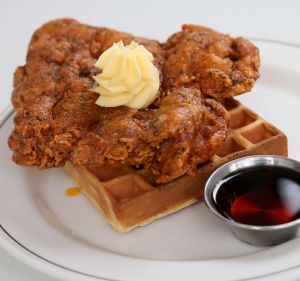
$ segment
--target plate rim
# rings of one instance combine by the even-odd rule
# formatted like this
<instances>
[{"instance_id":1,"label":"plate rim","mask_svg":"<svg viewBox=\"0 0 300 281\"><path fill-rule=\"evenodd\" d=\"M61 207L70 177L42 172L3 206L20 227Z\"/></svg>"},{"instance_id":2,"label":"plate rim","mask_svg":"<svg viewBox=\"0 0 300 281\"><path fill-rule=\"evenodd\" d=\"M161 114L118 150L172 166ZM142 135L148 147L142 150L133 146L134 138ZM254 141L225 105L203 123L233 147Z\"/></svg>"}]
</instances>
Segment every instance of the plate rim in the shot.
<instances>
[{"instance_id":1,"label":"plate rim","mask_svg":"<svg viewBox=\"0 0 300 281\"><path fill-rule=\"evenodd\" d=\"M36 253L21 243L0 224L0 245L6 252L25 264L46 275L64 280L81 281L101 280L106 281L122 281L125 279L112 279L94 275L72 269L54 262ZM280 270L269 273L257 275L252 277L237 280L241 281L253 280L267 277L273 277L279 274L299 269L300 267L300 260L299 264ZM292 47L300 50L300 44L265 38L249 37L250 40L271 44ZM0 113L0 129L13 114L15 111L12 105L7 105Z\"/></svg>"}]
</instances>

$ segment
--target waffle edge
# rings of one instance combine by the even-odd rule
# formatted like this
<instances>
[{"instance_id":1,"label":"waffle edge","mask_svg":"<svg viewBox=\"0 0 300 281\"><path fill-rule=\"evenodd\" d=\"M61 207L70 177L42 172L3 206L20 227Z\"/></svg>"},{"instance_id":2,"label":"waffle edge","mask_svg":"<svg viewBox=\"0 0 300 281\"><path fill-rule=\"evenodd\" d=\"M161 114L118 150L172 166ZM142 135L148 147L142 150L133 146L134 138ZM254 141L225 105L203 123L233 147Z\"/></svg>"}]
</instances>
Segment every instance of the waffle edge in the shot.
<instances>
[{"instance_id":1,"label":"waffle edge","mask_svg":"<svg viewBox=\"0 0 300 281\"><path fill-rule=\"evenodd\" d=\"M229 111L230 117L229 134L227 139L218 152L207 162L199 167L195 177L186 175L176 180L166 184L157 185L149 171L143 170L136 170L130 167L112 168L108 167L104 168L77 166L69 162L65 165L65 169L76 182L90 201L100 210L110 225L119 232L126 232L138 226L143 226L168 215L174 213L203 199L203 191L206 181L212 172L220 166L230 161L244 156L261 154L265 154L287 156L288 152L287 143L287 136L270 123L263 119L254 112L235 99L231 99L224 102L225 108Z\"/></svg>"}]
</instances>

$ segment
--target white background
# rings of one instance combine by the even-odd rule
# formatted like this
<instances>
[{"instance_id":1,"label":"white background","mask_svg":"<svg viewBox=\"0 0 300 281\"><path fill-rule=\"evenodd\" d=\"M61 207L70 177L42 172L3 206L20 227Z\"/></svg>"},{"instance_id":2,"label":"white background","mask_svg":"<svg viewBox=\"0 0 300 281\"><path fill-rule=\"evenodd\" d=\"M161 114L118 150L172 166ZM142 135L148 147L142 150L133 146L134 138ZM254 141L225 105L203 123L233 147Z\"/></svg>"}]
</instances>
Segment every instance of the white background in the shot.
<instances>
[{"instance_id":1,"label":"white background","mask_svg":"<svg viewBox=\"0 0 300 281\"><path fill-rule=\"evenodd\" d=\"M300 1L295 0L285 1L260 0L237 1L229 0L223 1L209 0L203 1L175 0L171 1L155 0L144 1L140 0L135 1L93 0L80 1L54 0L43 1L33 0L16 1L10 0L0 0L0 73L1 89L0 112L10 103L10 96L12 89L12 79L14 70L17 66L25 63L27 45L33 31L43 23L49 20L62 17L71 17L88 24L109 27L125 31L137 35L155 38L163 40L178 30L183 23L191 23L209 26L225 33L229 33L234 36L242 35L246 37L264 38L293 43L300 45ZM54 280L34 271L13 258L0 249L0 281L50 281Z\"/></svg>"}]
</instances>

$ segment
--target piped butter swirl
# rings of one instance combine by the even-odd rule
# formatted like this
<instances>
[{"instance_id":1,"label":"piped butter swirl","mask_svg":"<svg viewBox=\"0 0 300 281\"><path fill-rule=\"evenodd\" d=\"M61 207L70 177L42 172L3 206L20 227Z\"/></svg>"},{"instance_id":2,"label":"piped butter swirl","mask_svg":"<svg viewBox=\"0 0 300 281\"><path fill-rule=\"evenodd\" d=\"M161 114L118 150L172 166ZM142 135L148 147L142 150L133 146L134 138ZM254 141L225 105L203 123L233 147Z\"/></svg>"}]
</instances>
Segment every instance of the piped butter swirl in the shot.
<instances>
[{"instance_id":1,"label":"piped butter swirl","mask_svg":"<svg viewBox=\"0 0 300 281\"><path fill-rule=\"evenodd\" d=\"M123 42L122 41L115 43L101 55L95 65L102 70L102 73L94 77L94 78L98 85L98 86L92 90L100 94L100 95L96 102L97 105L105 107L114 107L124 105L135 109L146 108L154 101L159 89L159 74L158 70L153 63L153 56L144 46L132 41L130 45L124 46Z\"/></svg>"}]
</instances>

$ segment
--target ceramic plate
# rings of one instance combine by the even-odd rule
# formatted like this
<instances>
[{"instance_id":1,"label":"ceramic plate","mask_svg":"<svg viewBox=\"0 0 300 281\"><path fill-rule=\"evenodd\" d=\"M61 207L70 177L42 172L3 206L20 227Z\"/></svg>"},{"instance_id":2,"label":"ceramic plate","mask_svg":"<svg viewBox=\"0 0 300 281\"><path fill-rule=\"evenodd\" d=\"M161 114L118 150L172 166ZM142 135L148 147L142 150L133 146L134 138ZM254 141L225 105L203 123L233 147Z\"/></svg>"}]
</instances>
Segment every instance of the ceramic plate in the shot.
<instances>
[{"instance_id":1,"label":"ceramic plate","mask_svg":"<svg viewBox=\"0 0 300 281\"><path fill-rule=\"evenodd\" d=\"M300 263L300 238L296 238L284 244L268 248L254 247L241 242L235 238L225 225L211 214L201 202L184 210L126 234L118 233L109 227L103 218L84 196L68 197L64 194L67 188L74 186L74 181L61 169L52 169L41 171L37 169L17 166L11 160L11 153L7 146L7 139L12 129L14 113L9 109L2 114L0 133L0 176L1 180L0 191L0 244L12 254L34 268L59 279L87 281L96 280L131 281L196 280L274 280L279 277L288 280L288 276L296 276ZM260 49L262 61L261 76L253 91L240 97L241 101L286 133L289 140L290 157L300 160L300 133L298 129L300 105L300 47L261 40L256 42Z\"/></svg>"}]
</instances>

